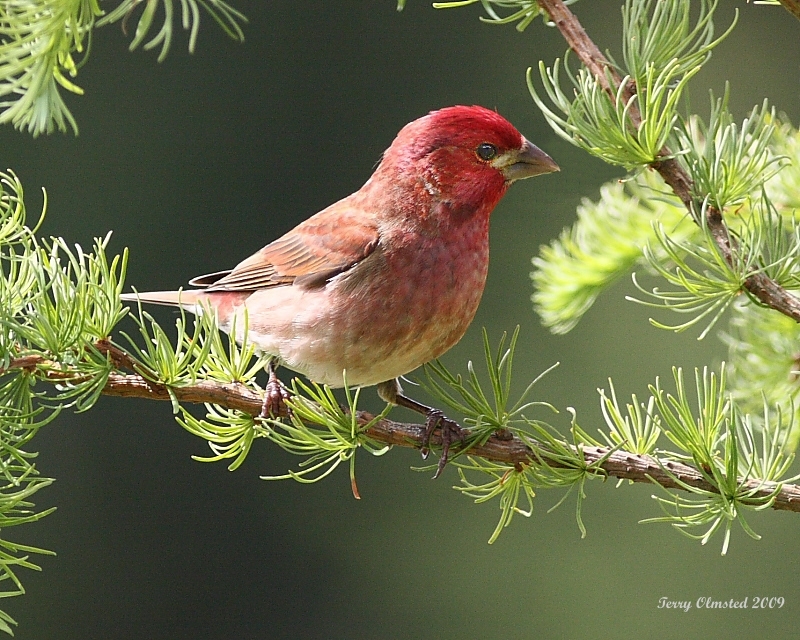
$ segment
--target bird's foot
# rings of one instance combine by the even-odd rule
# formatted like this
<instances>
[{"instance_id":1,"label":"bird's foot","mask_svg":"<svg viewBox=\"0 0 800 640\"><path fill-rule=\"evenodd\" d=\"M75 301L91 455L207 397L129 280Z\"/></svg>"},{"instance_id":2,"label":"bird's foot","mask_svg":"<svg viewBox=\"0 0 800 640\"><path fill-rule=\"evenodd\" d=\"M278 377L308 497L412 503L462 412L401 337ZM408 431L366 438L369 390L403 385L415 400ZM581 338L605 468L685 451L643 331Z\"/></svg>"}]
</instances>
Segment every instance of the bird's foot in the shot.
<instances>
[{"instance_id":1,"label":"bird's foot","mask_svg":"<svg viewBox=\"0 0 800 640\"><path fill-rule=\"evenodd\" d=\"M454 421L448 418L438 409L430 408L427 413L425 427L426 425L421 452L424 459L429 455L430 449L430 440L437 428L439 428L442 448L440 458L433 479L438 478L444 469L448 461L450 446L455 442L463 444L466 437L466 432Z\"/></svg>"},{"instance_id":2,"label":"bird's foot","mask_svg":"<svg viewBox=\"0 0 800 640\"><path fill-rule=\"evenodd\" d=\"M377 390L380 397L386 402L407 408L426 416L425 430L420 451L424 460L430 453L430 441L435 431L439 428L442 447L441 455L434 478L438 478L447 464L451 445L455 442L463 444L466 438L467 432L454 421L446 417L441 411L418 402L404 395L398 380L392 379L378 385Z\"/></svg>"},{"instance_id":3,"label":"bird's foot","mask_svg":"<svg viewBox=\"0 0 800 640\"><path fill-rule=\"evenodd\" d=\"M278 378L274 370L269 369L269 378L265 390L261 414L259 418L280 418L289 416L289 409L285 402L292 396L289 391Z\"/></svg>"}]
</instances>

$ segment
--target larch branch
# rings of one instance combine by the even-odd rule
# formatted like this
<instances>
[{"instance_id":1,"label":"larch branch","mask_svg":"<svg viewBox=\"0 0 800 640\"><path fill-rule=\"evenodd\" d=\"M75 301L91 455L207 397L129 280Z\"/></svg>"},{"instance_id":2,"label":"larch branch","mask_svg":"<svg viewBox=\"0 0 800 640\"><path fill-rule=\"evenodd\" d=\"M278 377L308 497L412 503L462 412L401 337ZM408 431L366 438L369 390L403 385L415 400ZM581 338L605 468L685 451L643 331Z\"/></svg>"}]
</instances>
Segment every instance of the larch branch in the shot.
<instances>
[{"instance_id":1,"label":"larch branch","mask_svg":"<svg viewBox=\"0 0 800 640\"><path fill-rule=\"evenodd\" d=\"M540 7L548 14L579 59L594 75L605 90L615 94L621 80L611 64L587 34L577 18L561 0L538 0ZM751 274L742 285L753 297L765 305L800 323L800 300L762 272ZM664 147L659 154L664 159L651 163L651 168L658 172L675 194L683 203L696 220L702 204L694 197L692 179L668 149ZM735 239L731 237L720 212L713 207L707 207L705 222L723 258L732 266L738 245ZM641 123L641 116L636 105L632 103L628 112L632 126L638 127ZM800 17L800 0L781 0L782 4L791 12ZM632 95L633 87L624 87L628 96Z\"/></svg>"},{"instance_id":2,"label":"larch branch","mask_svg":"<svg viewBox=\"0 0 800 640\"><path fill-rule=\"evenodd\" d=\"M111 374L103 391L104 395L146 398L156 400L171 400L170 392L180 402L216 404L255 416L261 413L263 397L244 385L201 381L191 385L168 388L164 385L152 383L135 374ZM656 483L667 489L683 489L682 484L711 492L718 492L715 486L707 481L699 471L690 466L672 461L659 461L652 457L607 449L602 447L584 446L580 452L587 465L597 465L598 473L635 482ZM533 440L527 442L517 435L510 438L491 437L485 444L473 446L468 455L511 465L537 463L536 455L530 445L534 446L544 462L553 467L565 467L557 456L547 457L545 446ZM382 419L365 431L369 437L383 444L420 449L424 444L425 425ZM775 496L772 509L800 512L800 486L783 484ZM751 490L753 498L769 498L779 486L775 483L750 480L744 485L744 489ZM365 425L374 418L366 411L358 415L360 424ZM437 446L442 443L437 430L430 441ZM454 445L450 451L454 453L458 450Z\"/></svg>"},{"instance_id":3,"label":"larch branch","mask_svg":"<svg viewBox=\"0 0 800 640\"><path fill-rule=\"evenodd\" d=\"M110 396L181 402L199 404L214 404L255 416L261 414L263 403L262 395L243 384L202 380L182 386L170 386L148 380L136 373L111 372L101 393ZM594 446L582 446L573 450L581 455L586 465L597 469L596 475L605 475L635 482L654 483L668 489L683 489L687 486L718 494L718 489L704 478L700 471L683 463ZM568 467L556 454L548 455L546 445L533 439L505 433L502 438L493 436L484 443L470 447L468 455L510 465L545 463L551 467L564 468ZM423 447L426 428L423 424L399 422L385 418L372 425L365 433L371 438L383 444L419 449ZM767 499L774 494L772 509L800 512L800 486L753 480L749 480L741 487L753 498ZM44 380L56 384L82 381L86 377L56 366L41 355L28 355L13 359L4 371L24 369ZM99 350L108 352L114 360L133 362L126 353L107 341L100 341L95 345ZM360 425L365 425L375 418L367 412L360 412L358 416ZM436 430L431 439L432 444L441 445L440 431ZM457 445L451 447L451 455L458 452Z\"/></svg>"},{"instance_id":4,"label":"larch branch","mask_svg":"<svg viewBox=\"0 0 800 640\"><path fill-rule=\"evenodd\" d=\"M782 6L788 11L796 18L800 20L800 0L779 0Z\"/></svg>"}]
</instances>

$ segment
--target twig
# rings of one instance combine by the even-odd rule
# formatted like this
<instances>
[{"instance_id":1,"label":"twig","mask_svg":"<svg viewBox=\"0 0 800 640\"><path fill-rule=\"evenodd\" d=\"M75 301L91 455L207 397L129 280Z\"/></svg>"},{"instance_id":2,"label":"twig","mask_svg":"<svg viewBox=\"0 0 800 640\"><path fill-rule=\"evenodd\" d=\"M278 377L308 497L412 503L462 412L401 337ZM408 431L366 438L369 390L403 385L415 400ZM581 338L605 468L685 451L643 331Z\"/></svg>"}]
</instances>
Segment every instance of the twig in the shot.
<instances>
[{"instance_id":1,"label":"twig","mask_svg":"<svg viewBox=\"0 0 800 640\"><path fill-rule=\"evenodd\" d=\"M582 62L595 76L606 91L615 94L621 80L612 65L586 33L576 16L559 0L538 0L539 5L551 18L571 48ZM759 272L749 276L742 285L755 299L800 323L800 300L763 273ZM696 220L701 207L693 194L693 182L688 174L672 155L669 149L663 148L659 155L665 158L649 165L662 176L665 182L683 203ZM734 256L739 244L730 235L720 211L712 207L707 207L706 224L723 257L729 265L733 265ZM800 17L800 0L780 0L789 11ZM633 126L638 127L641 123L641 116L635 104L631 104L628 112ZM633 86L625 86L626 97L633 96Z\"/></svg>"},{"instance_id":2,"label":"twig","mask_svg":"<svg viewBox=\"0 0 800 640\"><path fill-rule=\"evenodd\" d=\"M607 448L588 446L580 448L587 465L601 461L599 468L610 476L637 482L656 483L668 489L682 489L675 479L690 486L712 492L718 492L715 486L706 481L699 471L687 465L671 461L662 461L663 468L655 458L617 451L610 453ZM239 410L254 416L260 414L263 401L261 396L244 386L203 381L193 385L171 388L178 402L212 403ZM469 450L469 455L507 464L531 463L534 458L532 448L518 436L505 438L492 437L485 444L475 446ZM384 444L420 449L424 446L425 425L382 419L365 432L372 438ZM123 375L111 374L103 393L109 395L166 400L170 399L169 390L163 385L154 385L135 375ZM772 506L774 509L800 512L800 486L787 484L781 487ZM744 487L755 491L753 497L767 498L775 491L776 484L749 480ZM374 418L372 414L360 412L358 418L362 426ZM564 467L557 457L549 458L545 454L544 459L552 467ZM441 445L440 433L436 431L431 439L432 444ZM545 447L540 443L531 441L540 452Z\"/></svg>"},{"instance_id":3,"label":"twig","mask_svg":"<svg viewBox=\"0 0 800 640\"><path fill-rule=\"evenodd\" d=\"M793 15L798 19L800 19L800 1L796 0L779 0L782 6Z\"/></svg>"},{"instance_id":4,"label":"twig","mask_svg":"<svg viewBox=\"0 0 800 640\"><path fill-rule=\"evenodd\" d=\"M606 475L637 482L656 483L668 489L683 489L675 479L689 486L717 493L717 488L705 480L699 471L689 466L671 461L658 461L651 457L616 451L609 454L609 450L601 447L581 446L581 453L587 465L600 462L599 467ZM255 416L261 414L263 399L259 394L243 385L225 384L209 381L200 381L195 384L171 388L172 395L180 402L216 404ZM520 436L491 437L485 444L473 446L468 455L511 465L528 464L535 460L532 448ZM420 449L424 446L426 426L422 424L398 422L383 418L367 430L369 437L384 444ZM135 374L111 374L102 393L110 396L137 397L158 400L171 400L170 391L165 385L152 383ZM776 495L772 508L800 512L800 486L784 484ZM776 489L776 483L748 481L744 487L754 491L753 497L768 498ZM564 467L556 456L550 458L544 453L544 459L549 466ZM360 424L365 425L374 417L366 412L360 412L358 416ZM441 445L440 433L436 431L431 439L432 444ZM541 443L531 440L539 453L547 450Z\"/></svg>"},{"instance_id":5,"label":"twig","mask_svg":"<svg viewBox=\"0 0 800 640\"><path fill-rule=\"evenodd\" d=\"M161 384L151 382L136 374L110 374L102 393L109 396L145 398L155 400L171 400L173 395L179 402L216 404L254 416L259 415L263 404L263 397L242 384L228 384L211 381L199 381L191 385L171 387Z\"/></svg>"},{"instance_id":6,"label":"twig","mask_svg":"<svg viewBox=\"0 0 800 640\"><path fill-rule=\"evenodd\" d=\"M198 404L215 404L254 416L260 415L263 404L263 396L242 384L223 383L205 380L182 386L173 387L150 381L139 375L111 372L102 391L102 395L170 401L174 397L177 401ZM598 469L609 476L636 482L655 483L667 489L684 489L679 483L718 494L718 489L706 480L697 469L677 462L619 451L610 452L606 447L582 446L579 451L587 465L598 464ZM546 446L532 439L526 440L506 432L502 437L491 437L483 444L476 445L469 449L469 455L515 466L537 462L531 445L549 466L561 468L565 466L557 456L548 457ZM420 449L424 446L426 426L422 424L397 422L389 419L381 419L365 432L369 437L383 444ZM7 368L0 373L22 369L32 372L38 368L40 379L60 384L84 380L84 375L72 373L67 369L55 369L55 363L39 355L30 355L13 359ZM772 509L800 512L800 485L783 484L773 500ZM753 490L753 498L766 498L772 495L777 487L776 483L752 480L745 483L744 490ZM358 419L360 424L365 425L375 418L367 412L359 412ZM437 429L430 440L433 445L441 445L441 436ZM119 349L122 360L130 361L128 355ZM455 445L450 451L458 453Z\"/></svg>"},{"instance_id":7,"label":"twig","mask_svg":"<svg viewBox=\"0 0 800 640\"><path fill-rule=\"evenodd\" d=\"M664 460L659 461L652 457L620 451L610 452L606 447L582 446L580 452L587 465L601 461L598 467L610 476L635 482L656 483L667 489L683 489L675 479L689 486L718 494L718 489L703 478L702 474L694 468L674 461ZM512 465L523 463L529 464L533 458L533 450L518 436L507 439L492 437L484 444L469 449L469 455ZM367 431L370 437L387 444L420 448L425 429L424 425L400 423L385 418ZM784 483L776 496L772 509L800 512L800 486ZM753 497L764 498L769 497L777 487L776 483L751 480L744 484L743 489L754 491ZM556 457L550 458L545 455L545 461L552 467L566 467ZM364 411L359 417L364 424L373 417ZM539 452L544 447L540 442L532 441ZM434 434L433 443L438 444Z\"/></svg>"}]
</instances>

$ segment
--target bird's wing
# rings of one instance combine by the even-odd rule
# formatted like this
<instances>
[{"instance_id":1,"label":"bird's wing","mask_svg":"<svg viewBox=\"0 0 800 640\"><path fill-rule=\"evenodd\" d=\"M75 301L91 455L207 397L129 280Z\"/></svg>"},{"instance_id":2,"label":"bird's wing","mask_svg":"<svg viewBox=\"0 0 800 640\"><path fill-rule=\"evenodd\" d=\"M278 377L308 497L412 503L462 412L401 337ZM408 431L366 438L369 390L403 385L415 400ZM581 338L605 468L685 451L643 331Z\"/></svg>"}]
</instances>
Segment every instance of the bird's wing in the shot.
<instances>
[{"instance_id":1,"label":"bird's wing","mask_svg":"<svg viewBox=\"0 0 800 640\"><path fill-rule=\"evenodd\" d=\"M246 259L229 272L220 272L193 279L189 284L206 287L207 291L250 291L292 283L311 288L324 285L330 278L351 268L371 254L377 246L379 238L377 225L359 209L351 206L345 200L335 204L305 221L289 232Z\"/></svg>"}]
</instances>

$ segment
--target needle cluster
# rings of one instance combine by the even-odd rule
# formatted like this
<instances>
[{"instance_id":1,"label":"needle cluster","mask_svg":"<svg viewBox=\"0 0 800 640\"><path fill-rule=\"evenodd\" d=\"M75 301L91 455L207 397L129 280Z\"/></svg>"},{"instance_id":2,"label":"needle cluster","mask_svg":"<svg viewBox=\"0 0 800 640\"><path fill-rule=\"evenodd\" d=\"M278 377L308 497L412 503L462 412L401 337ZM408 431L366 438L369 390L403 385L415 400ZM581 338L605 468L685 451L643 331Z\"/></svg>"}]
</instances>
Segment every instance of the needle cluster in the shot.
<instances>
[{"instance_id":1,"label":"needle cluster","mask_svg":"<svg viewBox=\"0 0 800 640\"><path fill-rule=\"evenodd\" d=\"M60 92L62 88L80 96L84 92L74 81L80 67L87 61L92 32L96 27L121 22L124 31L130 20L137 22L130 49L134 50L142 43L145 50L160 47L159 62L165 58L171 45L178 8L181 26L189 32L189 50L194 51L199 29L201 6L229 36L240 41L244 38L240 23L247 21L244 15L222 0L123 0L107 14L97 0L45 0L38 2L0 2L0 124L9 123L36 136L56 130L65 131L70 127L77 135L78 127ZM162 23L157 33L148 40L159 12L163 12Z\"/></svg>"}]
</instances>

